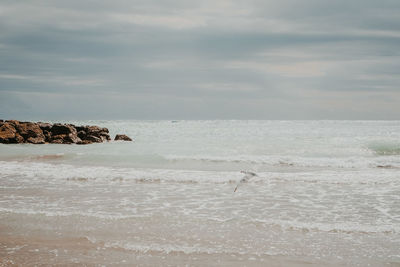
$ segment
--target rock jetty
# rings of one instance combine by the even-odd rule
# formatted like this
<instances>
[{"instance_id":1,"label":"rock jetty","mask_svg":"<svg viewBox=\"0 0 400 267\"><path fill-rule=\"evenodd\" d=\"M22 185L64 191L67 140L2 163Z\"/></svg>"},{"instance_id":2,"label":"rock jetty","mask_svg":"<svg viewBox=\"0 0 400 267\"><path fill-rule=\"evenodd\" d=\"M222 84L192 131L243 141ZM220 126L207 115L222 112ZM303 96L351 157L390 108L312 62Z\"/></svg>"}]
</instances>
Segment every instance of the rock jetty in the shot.
<instances>
[{"instance_id":1,"label":"rock jetty","mask_svg":"<svg viewBox=\"0 0 400 267\"><path fill-rule=\"evenodd\" d=\"M0 143L10 144L17 143L46 144L44 143L61 144L85 144L100 143L110 141L109 131L107 128L103 128L96 126L76 126L72 124L65 124L57 123L53 124L40 122L23 122L15 120L0 120Z\"/></svg>"}]
</instances>

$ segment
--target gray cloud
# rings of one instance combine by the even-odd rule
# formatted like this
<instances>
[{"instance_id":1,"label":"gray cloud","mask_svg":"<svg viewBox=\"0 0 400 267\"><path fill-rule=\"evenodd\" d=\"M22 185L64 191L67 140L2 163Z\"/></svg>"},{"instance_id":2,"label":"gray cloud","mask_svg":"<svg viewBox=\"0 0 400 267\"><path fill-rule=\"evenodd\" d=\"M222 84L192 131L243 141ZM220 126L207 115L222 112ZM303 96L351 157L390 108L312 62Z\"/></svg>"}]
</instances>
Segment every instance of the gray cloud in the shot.
<instances>
[{"instance_id":1,"label":"gray cloud","mask_svg":"<svg viewBox=\"0 0 400 267\"><path fill-rule=\"evenodd\" d=\"M305 1L284 0L280 1L170 1L163 1L24 1L3 1L0 5L0 115L6 118L91 118L202 119L222 118L256 119L398 119L400 94L400 16L400 2L392 0L332 1L311 0Z\"/></svg>"}]
</instances>

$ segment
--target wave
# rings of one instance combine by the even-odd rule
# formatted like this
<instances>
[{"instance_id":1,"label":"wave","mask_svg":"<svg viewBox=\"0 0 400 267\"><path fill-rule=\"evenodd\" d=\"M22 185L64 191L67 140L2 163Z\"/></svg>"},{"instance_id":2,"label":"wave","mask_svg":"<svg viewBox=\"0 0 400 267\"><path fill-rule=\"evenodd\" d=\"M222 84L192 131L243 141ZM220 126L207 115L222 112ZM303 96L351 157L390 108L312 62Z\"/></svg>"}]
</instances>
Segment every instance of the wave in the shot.
<instances>
[{"instance_id":1,"label":"wave","mask_svg":"<svg viewBox=\"0 0 400 267\"><path fill-rule=\"evenodd\" d=\"M183 183L228 183L235 182L243 175L238 172L202 171L165 169L127 168L120 168L101 166L79 166L67 164L55 164L40 162L30 162L0 161L0 177L15 177L19 179L24 179L28 184L43 181L48 183L60 181L79 182L93 182L97 183L108 182L124 182L155 183L172 182Z\"/></svg>"},{"instance_id":2,"label":"wave","mask_svg":"<svg viewBox=\"0 0 400 267\"><path fill-rule=\"evenodd\" d=\"M400 155L400 143L398 142L377 142L369 144L368 148L373 151L376 155L383 156L396 156Z\"/></svg>"},{"instance_id":3,"label":"wave","mask_svg":"<svg viewBox=\"0 0 400 267\"><path fill-rule=\"evenodd\" d=\"M16 181L23 182L27 184L53 184L58 185L66 182L73 183L91 183L96 184L119 183L194 183L209 183L216 184L237 183L244 175L238 171L219 171L172 169L134 168L108 167L106 166L80 166L65 164L56 164L41 162L18 162L0 161L0 178L5 178L11 181ZM375 184L398 183L398 172L392 168L383 168L379 168L362 170L341 170L343 171L325 169L315 170L284 171L278 170L258 171L254 170L259 175L250 180L249 184L287 182L291 183L296 182L338 184Z\"/></svg>"},{"instance_id":4,"label":"wave","mask_svg":"<svg viewBox=\"0 0 400 267\"><path fill-rule=\"evenodd\" d=\"M323 232L336 233L359 234L376 234L378 233L385 234L400 233L400 227L393 225L367 225L354 222L345 222L329 223L307 222L292 221L272 220L256 220L251 223L266 225L271 226L276 226L284 230L292 230L306 232Z\"/></svg>"},{"instance_id":5,"label":"wave","mask_svg":"<svg viewBox=\"0 0 400 267\"><path fill-rule=\"evenodd\" d=\"M135 150L129 147L110 144L104 144L104 148L97 146L83 149L79 146L70 146L61 153L55 148L49 146L42 150L35 147L18 147L5 152L0 155L0 160L7 161L34 162L69 164L80 166L117 167L151 168L158 169L173 169L223 171L236 171L244 169L265 170L273 168L287 169L292 168L330 168L343 169L366 168L400 168L400 144L394 143L376 143L368 145L360 154L340 155L316 155L280 154L269 154L265 151L259 151L259 154L239 154L237 150L225 155L217 155L225 151L210 151L210 153L194 155L188 152L175 154L171 151L160 153L151 153Z\"/></svg>"},{"instance_id":6,"label":"wave","mask_svg":"<svg viewBox=\"0 0 400 267\"><path fill-rule=\"evenodd\" d=\"M105 242L104 245L105 248L122 249L128 251L132 251L142 253L163 253L168 254L172 253L195 254L212 254L231 253L235 253L235 250L224 250L213 248L208 247L204 247L196 245L190 246L171 244L159 244L155 243L147 245L137 244L130 242L117 241L113 242ZM90 240L94 241L92 238L88 238ZM96 244L96 242L93 243Z\"/></svg>"},{"instance_id":7,"label":"wave","mask_svg":"<svg viewBox=\"0 0 400 267\"><path fill-rule=\"evenodd\" d=\"M307 222L273 219L268 219L264 220L260 219L254 219L238 220L233 218L222 220L214 218L207 218L208 221L223 223L231 223L236 226L231 227L242 227L246 225L253 225L257 227L273 228L277 227L282 231L320 232L355 234L389 234L400 233L400 227L396 224L380 224L378 225L364 224L357 222L336 222L334 223L318 222L311 221ZM135 220L135 222L141 219L145 220L145 221L153 219L150 215L126 215L118 213L102 212L88 213L73 211L51 211L27 209L26 208L20 209L0 208L0 214L8 213L31 216L60 217L65 217L90 218L111 221L123 221L123 223L129 223L129 220ZM203 223L207 223L205 220Z\"/></svg>"},{"instance_id":8,"label":"wave","mask_svg":"<svg viewBox=\"0 0 400 267\"><path fill-rule=\"evenodd\" d=\"M138 215L127 215L107 213L95 212L97 213L89 213L74 211L54 211L38 210L23 208L18 209L14 208L0 208L0 213L10 213L24 215L34 216L57 217L89 217L98 219L109 220L116 220L136 218L145 217Z\"/></svg>"},{"instance_id":9,"label":"wave","mask_svg":"<svg viewBox=\"0 0 400 267\"><path fill-rule=\"evenodd\" d=\"M307 233L312 232L343 233L348 234L393 234L400 233L400 227L397 225L382 224L376 225L361 224L357 222L341 222L333 223L311 222L304 222L283 220L271 219L266 220L254 219L248 219L250 220L241 221L239 226L237 221L233 223L237 226L233 227L241 227L245 225L254 225L258 228L262 227L269 228L278 228L282 231L298 231ZM33 216L58 217L65 217L90 218L116 222L119 221L123 221L123 223L129 223L129 220L133 220L137 221L139 219L151 220L151 217L144 215L128 215L104 213L87 213L77 212L55 211L36 211L28 209L12 209L0 208L0 213L10 213L22 215ZM178 249L162 249L161 251L169 253L171 251L182 251ZM138 248L129 247L128 250L135 250ZM208 253L203 250L196 252ZM227 221L234 221L232 218ZM142 247L138 250L142 251ZM214 219L207 219L212 221ZM228 222L225 220L221 222ZM192 251L187 253L192 253Z\"/></svg>"},{"instance_id":10,"label":"wave","mask_svg":"<svg viewBox=\"0 0 400 267\"><path fill-rule=\"evenodd\" d=\"M178 162L183 164L193 164L197 163L226 165L230 164L233 166L244 166L242 165L254 166L255 168L264 166L277 167L324 168L346 168L350 169L355 168L382 168L382 166L389 166L392 168L400 168L400 158L390 155L384 158L380 157L314 157L284 156L238 156L217 157L215 156L180 156L170 155L165 157L165 159L174 162Z\"/></svg>"},{"instance_id":11,"label":"wave","mask_svg":"<svg viewBox=\"0 0 400 267\"><path fill-rule=\"evenodd\" d=\"M180 156L170 155L165 157L170 162L175 163L179 166L184 166L188 168L191 166L207 168L216 169L236 170L247 169L267 171L268 170L279 170L283 171L310 170L345 169L372 169L376 168L387 169L400 169L400 158L397 156L389 155L378 157L371 156L365 157L309 157L287 156L278 156L274 155L268 156L228 156L224 157L208 156Z\"/></svg>"}]
</instances>

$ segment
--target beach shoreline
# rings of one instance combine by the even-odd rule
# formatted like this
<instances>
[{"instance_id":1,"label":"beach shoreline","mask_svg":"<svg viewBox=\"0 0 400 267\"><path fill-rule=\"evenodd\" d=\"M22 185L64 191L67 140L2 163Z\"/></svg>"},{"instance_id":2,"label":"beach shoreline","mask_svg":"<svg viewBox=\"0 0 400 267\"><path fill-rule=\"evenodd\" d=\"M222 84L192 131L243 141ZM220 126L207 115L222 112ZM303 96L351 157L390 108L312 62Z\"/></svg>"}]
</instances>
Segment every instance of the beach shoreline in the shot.
<instances>
[{"instance_id":1,"label":"beach shoreline","mask_svg":"<svg viewBox=\"0 0 400 267\"><path fill-rule=\"evenodd\" d=\"M334 263L321 260L309 259L305 257L299 257L263 255L250 255L234 253L195 253L173 252L168 253L157 251L151 251L143 252L118 248L105 247L103 242L93 243L84 237L78 238L31 238L0 235L0 266L34 266L53 265L70 266L74 265L85 266L266 266L279 267L332 266L346 266L338 262Z\"/></svg>"}]
</instances>

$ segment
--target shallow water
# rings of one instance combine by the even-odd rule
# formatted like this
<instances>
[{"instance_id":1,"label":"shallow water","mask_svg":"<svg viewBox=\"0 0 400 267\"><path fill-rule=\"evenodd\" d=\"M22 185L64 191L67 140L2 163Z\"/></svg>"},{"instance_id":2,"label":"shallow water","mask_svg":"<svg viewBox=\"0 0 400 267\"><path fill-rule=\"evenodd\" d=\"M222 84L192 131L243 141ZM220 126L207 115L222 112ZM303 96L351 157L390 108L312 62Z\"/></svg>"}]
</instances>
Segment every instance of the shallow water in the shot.
<instances>
[{"instance_id":1,"label":"shallow water","mask_svg":"<svg viewBox=\"0 0 400 267\"><path fill-rule=\"evenodd\" d=\"M173 265L265 265L265 263L300 266L304 264L378 266L386 264L400 264L400 121L114 121L82 121L75 124L94 124L110 128L111 135L125 133L134 138L135 142L113 142L86 146L66 145L0 145L0 257L6 260L27 264L32 257L39 263L137 264L150 265L165 263ZM242 177L240 170L254 171L259 175L239 187L238 191L233 193L236 184Z\"/></svg>"}]
</instances>

